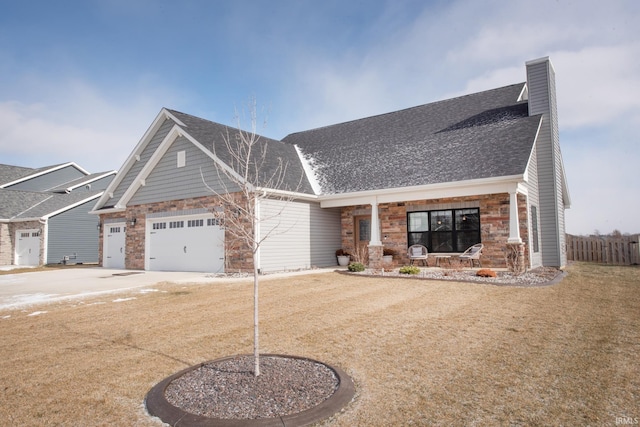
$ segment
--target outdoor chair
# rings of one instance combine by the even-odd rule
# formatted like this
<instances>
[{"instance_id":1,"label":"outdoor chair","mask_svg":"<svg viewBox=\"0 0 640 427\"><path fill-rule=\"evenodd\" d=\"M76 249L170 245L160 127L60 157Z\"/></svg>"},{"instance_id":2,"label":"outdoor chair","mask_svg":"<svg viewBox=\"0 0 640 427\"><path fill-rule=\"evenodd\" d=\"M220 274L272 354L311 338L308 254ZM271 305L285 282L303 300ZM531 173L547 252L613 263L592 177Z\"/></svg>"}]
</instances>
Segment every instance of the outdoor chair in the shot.
<instances>
[{"instance_id":1,"label":"outdoor chair","mask_svg":"<svg viewBox=\"0 0 640 427\"><path fill-rule=\"evenodd\" d=\"M479 243L470 247L463 253L459 257L460 260L467 260L470 262L470 266L473 268L474 264L474 260L477 261L479 266L482 267L480 259L481 253L483 249L483 244Z\"/></svg>"},{"instance_id":2,"label":"outdoor chair","mask_svg":"<svg viewBox=\"0 0 640 427\"><path fill-rule=\"evenodd\" d=\"M428 255L428 251L426 247L421 245L413 245L408 248L408 254L410 262L410 265L413 265L416 260L423 262L423 265L428 266L427 261Z\"/></svg>"}]
</instances>

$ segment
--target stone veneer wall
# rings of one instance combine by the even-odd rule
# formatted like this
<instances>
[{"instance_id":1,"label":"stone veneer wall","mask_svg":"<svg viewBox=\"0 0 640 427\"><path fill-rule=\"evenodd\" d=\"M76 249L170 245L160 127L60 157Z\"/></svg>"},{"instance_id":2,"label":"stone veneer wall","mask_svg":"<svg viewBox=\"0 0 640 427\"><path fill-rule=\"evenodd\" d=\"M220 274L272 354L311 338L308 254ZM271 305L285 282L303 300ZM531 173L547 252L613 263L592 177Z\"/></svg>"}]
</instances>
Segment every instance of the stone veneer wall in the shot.
<instances>
[{"instance_id":1,"label":"stone veneer wall","mask_svg":"<svg viewBox=\"0 0 640 427\"><path fill-rule=\"evenodd\" d=\"M407 211L417 207L421 210L431 210L468 207L480 207L481 240L484 245L482 260L483 266L502 268L506 267L504 252L509 236L509 194L503 193L482 196L449 198L393 203L379 205L379 218L381 226L381 239L384 247L392 249L396 251L395 261L401 265L409 262L407 254ZM367 205L344 207L341 212L341 226L342 246L346 251L354 252L354 216L371 215L371 206ZM523 242L528 242L528 217L526 197L518 194L518 209L520 228L520 236ZM528 245L525 245L525 265L529 265Z\"/></svg>"},{"instance_id":2,"label":"stone veneer wall","mask_svg":"<svg viewBox=\"0 0 640 427\"><path fill-rule=\"evenodd\" d=\"M126 222L127 226L125 241L125 269L144 270L145 266L145 243L146 233L145 226L147 214L162 212L174 212L192 209L200 209L205 208L213 210L220 205L220 199L214 195L200 198L177 200L127 207L126 212L106 213L100 215L102 224L107 220L116 219ZM253 271L253 262L251 249L246 247L228 228L225 232L225 271ZM101 227L99 239L99 264L103 265L103 227ZM132 218L136 218L136 224L132 226L130 222ZM251 225L247 220L247 226Z\"/></svg>"},{"instance_id":3,"label":"stone veneer wall","mask_svg":"<svg viewBox=\"0 0 640 427\"><path fill-rule=\"evenodd\" d=\"M10 224L6 223L0 223L0 265L12 265L13 261L14 254L13 245L13 241L15 233L12 234Z\"/></svg>"}]
</instances>

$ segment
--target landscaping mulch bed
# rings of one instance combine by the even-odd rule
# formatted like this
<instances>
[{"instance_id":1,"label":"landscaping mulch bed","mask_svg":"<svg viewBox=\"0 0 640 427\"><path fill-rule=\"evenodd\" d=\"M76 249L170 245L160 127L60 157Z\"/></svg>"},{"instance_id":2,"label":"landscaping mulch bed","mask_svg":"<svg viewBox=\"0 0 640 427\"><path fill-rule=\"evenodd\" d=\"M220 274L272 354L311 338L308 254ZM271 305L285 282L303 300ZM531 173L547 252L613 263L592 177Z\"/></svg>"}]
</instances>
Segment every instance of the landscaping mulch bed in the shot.
<instances>
[{"instance_id":1,"label":"landscaping mulch bed","mask_svg":"<svg viewBox=\"0 0 640 427\"><path fill-rule=\"evenodd\" d=\"M180 376L171 382L164 392L168 402L186 412L210 418L233 419L252 419L280 417L301 412L315 407L330 397L337 389L339 382L335 372L324 364L305 359L270 356L260 356L260 376L254 376L254 357L249 355L243 355L205 364Z\"/></svg>"},{"instance_id":2,"label":"landscaping mulch bed","mask_svg":"<svg viewBox=\"0 0 640 427\"><path fill-rule=\"evenodd\" d=\"M443 280L461 282L472 282L506 286L520 286L524 287L533 286L541 286L555 283L555 281L563 276L564 272L555 268L542 267L530 270L518 275L507 271L496 271L496 277L481 277L477 275L477 271L473 269L420 268L419 274L404 274L400 273L398 268L389 271L366 269L362 272L349 273L358 275L422 279L435 280Z\"/></svg>"}]
</instances>

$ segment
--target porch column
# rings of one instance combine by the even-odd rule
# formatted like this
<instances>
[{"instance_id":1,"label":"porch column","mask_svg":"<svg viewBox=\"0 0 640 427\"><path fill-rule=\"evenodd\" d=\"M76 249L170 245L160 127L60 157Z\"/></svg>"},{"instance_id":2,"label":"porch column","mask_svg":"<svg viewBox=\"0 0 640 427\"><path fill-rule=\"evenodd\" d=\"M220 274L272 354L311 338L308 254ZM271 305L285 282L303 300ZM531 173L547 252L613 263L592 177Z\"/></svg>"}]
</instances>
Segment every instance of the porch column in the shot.
<instances>
[{"instance_id":1,"label":"porch column","mask_svg":"<svg viewBox=\"0 0 640 427\"><path fill-rule=\"evenodd\" d=\"M382 244L380 237L380 227L378 209L378 203L376 198L371 204L372 207L371 212L371 224L370 237L370 241L369 246L381 246Z\"/></svg>"},{"instance_id":2,"label":"porch column","mask_svg":"<svg viewBox=\"0 0 640 427\"><path fill-rule=\"evenodd\" d=\"M509 234L508 243L522 243L522 240L520 236L519 225L519 220L517 200L517 191L509 192L510 196L510 204L509 227Z\"/></svg>"},{"instance_id":3,"label":"porch column","mask_svg":"<svg viewBox=\"0 0 640 427\"><path fill-rule=\"evenodd\" d=\"M378 204L377 199L374 199L371 204L371 219L370 240L368 248L369 260L369 267L376 269L381 268L382 264L383 248L380 236L380 226L378 210Z\"/></svg>"}]
</instances>

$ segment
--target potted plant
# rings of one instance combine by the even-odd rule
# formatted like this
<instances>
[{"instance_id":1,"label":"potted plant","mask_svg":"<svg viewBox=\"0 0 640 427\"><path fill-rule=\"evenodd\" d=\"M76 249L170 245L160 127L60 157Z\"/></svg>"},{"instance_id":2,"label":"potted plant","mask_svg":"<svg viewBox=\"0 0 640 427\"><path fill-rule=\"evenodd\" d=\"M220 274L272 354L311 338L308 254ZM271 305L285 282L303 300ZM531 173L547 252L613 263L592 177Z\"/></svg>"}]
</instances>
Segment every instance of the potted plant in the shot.
<instances>
[{"instance_id":1,"label":"potted plant","mask_svg":"<svg viewBox=\"0 0 640 427\"><path fill-rule=\"evenodd\" d=\"M351 254L348 252L342 249L337 249L335 255L336 253L337 260L339 265L342 266L347 266L349 263L351 258Z\"/></svg>"},{"instance_id":2,"label":"potted plant","mask_svg":"<svg viewBox=\"0 0 640 427\"><path fill-rule=\"evenodd\" d=\"M392 249L384 247L383 250L383 262L387 264L391 263L393 260L393 256L396 255L396 251Z\"/></svg>"}]
</instances>

